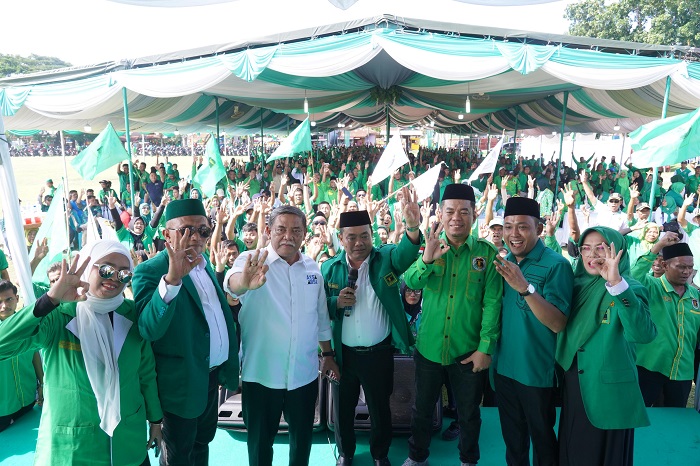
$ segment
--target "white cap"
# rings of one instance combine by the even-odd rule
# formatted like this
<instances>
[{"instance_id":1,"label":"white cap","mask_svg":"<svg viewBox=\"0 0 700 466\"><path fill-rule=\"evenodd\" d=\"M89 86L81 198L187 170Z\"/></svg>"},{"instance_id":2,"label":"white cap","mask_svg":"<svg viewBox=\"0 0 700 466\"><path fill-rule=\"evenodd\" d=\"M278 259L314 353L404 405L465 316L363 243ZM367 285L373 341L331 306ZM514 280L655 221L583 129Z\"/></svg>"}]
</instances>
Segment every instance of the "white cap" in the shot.
<instances>
[{"instance_id":1,"label":"white cap","mask_svg":"<svg viewBox=\"0 0 700 466\"><path fill-rule=\"evenodd\" d=\"M495 217L489 222L488 227L490 228L494 226L502 226L504 225L504 221L502 217Z\"/></svg>"}]
</instances>

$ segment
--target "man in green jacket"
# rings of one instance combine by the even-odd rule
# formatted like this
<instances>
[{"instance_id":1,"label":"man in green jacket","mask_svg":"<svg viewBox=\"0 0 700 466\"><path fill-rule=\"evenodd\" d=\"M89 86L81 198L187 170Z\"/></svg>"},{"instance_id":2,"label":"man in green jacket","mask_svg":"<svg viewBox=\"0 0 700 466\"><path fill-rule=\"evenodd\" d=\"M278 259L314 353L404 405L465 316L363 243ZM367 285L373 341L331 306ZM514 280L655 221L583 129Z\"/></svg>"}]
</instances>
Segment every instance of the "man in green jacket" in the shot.
<instances>
[{"instance_id":1,"label":"man in green jacket","mask_svg":"<svg viewBox=\"0 0 700 466\"><path fill-rule=\"evenodd\" d=\"M415 201L415 195L403 188L405 202L402 210L406 225L406 233L399 244L374 248L370 217L366 210L341 213L339 239L344 248L343 252L325 262L322 267L329 312L333 328L333 345L342 375L340 382L332 387L335 424L335 438L339 453L338 466L351 466L355 451L354 416L361 385L365 393L371 421L370 450L375 466L389 466L388 454L392 437L391 416L389 400L393 390L394 345L406 354L413 341L399 292L399 277L417 258L421 242L419 205ZM349 269L357 274L356 286L348 286Z\"/></svg>"},{"instance_id":2,"label":"man in green jacket","mask_svg":"<svg viewBox=\"0 0 700 466\"><path fill-rule=\"evenodd\" d=\"M648 344L637 344L637 365L640 386L646 407L654 406L663 393L663 407L686 407L694 376L694 351L697 345L700 331L700 293L688 283L693 271L693 255L687 243L679 243L678 234L668 232L645 255L641 255L632 269L632 276L643 284L649 291L652 297L649 301L651 316L658 330L658 336ZM663 255L665 273L659 278L655 278L648 272L660 251Z\"/></svg>"},{"instance_id":3,"label":"man in green jacket","mask_svg":"<svg viewBox=\"0 0 700 466\"><path fill-rule=\"evenodd\" d=\"M416 400L414 405L408 458L403 466L423 466L427 464L432 433L432 413L441 393L445 372L454 390L460 426L459 456L462 466L476 464L480 456L478 443L481 423L479 407L482 398L484 382L499 335L503 283L493 264L498 252L492 244L470 234L476 217L474 192L470 185L452 184L446 186L441 202L439 223L433 225L422 256L406 271L405 280L410 289L423 289L423 310L414 358L416 365Z\"/></svg>"},{"instance_id":4,"label":"man in green jacket","mask_svg":"<svg viewBox=\"0 0 700 466\"><path fill-rule=\"evenodd\" d=\"M166 250L138 266L134 273L133 290L139 317L138 323L142 337L153 342L159 393L164 413L163 426L163 454L160 460L160 465L208 465L208 445L214 437L218 419L218 386L222 385L231 390L238 389L238 344L234 322L224 294L208 261L202 254L206 241L212 232L202 202L197 199L171 201L166 208Z\"/></svg>"}]
</instances>

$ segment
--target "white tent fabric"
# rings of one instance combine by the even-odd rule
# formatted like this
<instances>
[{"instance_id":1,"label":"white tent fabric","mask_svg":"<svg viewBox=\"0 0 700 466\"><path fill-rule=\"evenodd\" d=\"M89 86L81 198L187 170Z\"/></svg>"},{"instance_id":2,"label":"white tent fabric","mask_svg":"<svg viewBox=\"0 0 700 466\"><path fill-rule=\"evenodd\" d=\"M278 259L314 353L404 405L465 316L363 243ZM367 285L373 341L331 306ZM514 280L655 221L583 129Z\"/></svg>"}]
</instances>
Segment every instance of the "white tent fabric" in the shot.
<instances>
[{"instance_id":1,"label":"white tent fabric","mask_svg":"<svg viewBox=\"0 0 700 466\"><path fill-rule=\"evenodd\" d=\"M381 125L386 117L385 105L390 105L390 119L400 125L426 125L432 120L439 131L459 133L486 132L496 133L517 128L536 134L558 129L563 112L563 92L569 91L566 132L607 131L620 122L625 130L660 117L667 76L673 81L668 116L689 112L700 106L700 63L661 56L636 55L583 49L574 42L567 44L530 43L526 40L471 36L433 31L406 29L401 22L387 20L379 28L373 20L350 32L227 51L208 56L132 68L115 64L87 78L84 72L69 80L64 72L56 82L47 82L46 76L33 80L0 80L0 106L9 130L81 130L87 123L98 132L111 120L116 129L123 129L122 89L126 87L132 130L139 132L203 132L215 127L218 101L220 126L230 134L257 132L262 126L267 133L283 133L304 117L303 102L308 99L311 119L317 122L317 129L335 127L339 124ZM470 96L471 112L466 114L465 99Z\"/></svg>"},{"instance_id":2,"label":"white tent fabric","mask_svg":"<svg viewBox=\"0 0 700 466\"><path fill-rule=\"evenodd\" d=\"M234 2L238 0L109 0L113 2L146 7L157 7L161 8L166 7L176 8L191 7ZM493 6L521 6L538 4L551 3L560 0L455 0L456 2ZM360 0L328 0L332 5L344 10L349 8L355 4ZM368 2L372 0L362 0Z\"/></svg>"}]
</instances>

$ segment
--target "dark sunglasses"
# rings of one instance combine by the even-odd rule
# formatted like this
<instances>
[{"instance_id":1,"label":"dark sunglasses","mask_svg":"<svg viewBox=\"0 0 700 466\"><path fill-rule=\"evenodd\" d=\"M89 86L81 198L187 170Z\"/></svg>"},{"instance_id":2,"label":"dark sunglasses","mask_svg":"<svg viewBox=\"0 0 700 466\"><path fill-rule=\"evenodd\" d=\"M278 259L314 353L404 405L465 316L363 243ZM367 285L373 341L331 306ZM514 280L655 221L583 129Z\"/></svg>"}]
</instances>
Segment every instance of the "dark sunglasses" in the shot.
<instances>
[{"instance_id":1,"label":"dark sunglasses","mask_svg":"<svg viewBox=\"0 0 700 466\"><path fill-rule=\"evenodd\" d=\"M118 271L114 266L107 264L94 264L98 269L99 276L105 279L112 279L116 273L119 282L125 284L131 281L133 274L130 270L122 269Z\"/></svg>"},{"instance_id":2,"label":"dark sunglasses","mask_svg":"<svg viewBox=\"0 0 700 466\"><path fill-rule=\"evenodd\" d=\"M321 225L325 225L328 223L325 221L315 221L312 223L314 226Z\"/></svg>"},{"instance_id":3,"label":"dark sunglasses","mask_svg":"<svg viewBox=\"0 0 700 466\"><path fill-rule=\"evenodd\" d=\"M168 228L168 230L177 231L184 236L186 232L189 232L190 236L193 236L195 232L199 234L201 238L207 238L211 235L212 231L211 227L205 226L194 227L192 226L186 226L179 228Z\"/></svg>"}]
</instances>

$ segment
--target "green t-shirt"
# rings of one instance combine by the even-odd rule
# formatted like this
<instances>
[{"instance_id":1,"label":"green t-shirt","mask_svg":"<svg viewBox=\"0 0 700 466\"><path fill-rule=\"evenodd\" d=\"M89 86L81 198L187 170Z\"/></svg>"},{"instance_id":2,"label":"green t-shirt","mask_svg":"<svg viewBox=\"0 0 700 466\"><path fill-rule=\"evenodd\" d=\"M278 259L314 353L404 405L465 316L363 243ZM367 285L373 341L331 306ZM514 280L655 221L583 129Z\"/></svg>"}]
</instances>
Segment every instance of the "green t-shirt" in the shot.
<instances>
[{"instance_id":1,"label":"green t-shirt","mask_svg":"<svg viewBox=\"0 0 700 466\"><path fill-rule=\"evenodd\" d=\"M524 298L514 289L506 283L504 287L504 292L501 322L501 337L498 342L497 356L494 360L497 373L515 380L527 386L545 388L554 386L555 376L555 357L557 334L539 321ZM565 315L569 315L573 291L573 269L565 258L538 240L535 247L517 264L527 281L535 287L536 292ZM512 254L508 254L505 259L516 264L516 259Z\"/></svg>"},{"instance_id":2,"label":"green t-shirt","mask_svg":"<svg viewBox=\"0 0 700 466\"><path fill-rule=\"evenodd\" d=\"M7 269L9 266L5 253L0 248L0 271Z\"/></svg>"},{"instance_id":3,"label":"green t-shirt","mask_svg":"<svg viewBox=\"0 0 700 466\"><path fill-rule=\"evenodd\" d=\"M454 364L456 358L474 350L489 354L494 353L500 332L500 321L503 286L503 281L493 265L498 250L490 242L470 236L458 249L450 245L449 251L431 264L425 264L421 256L404 274L407 286L412 289L423 289L422 321L418 331L417 350L428 360L444 365ZM440 238L446 239L444 231Z\"/></svg>"}]
</instances>

